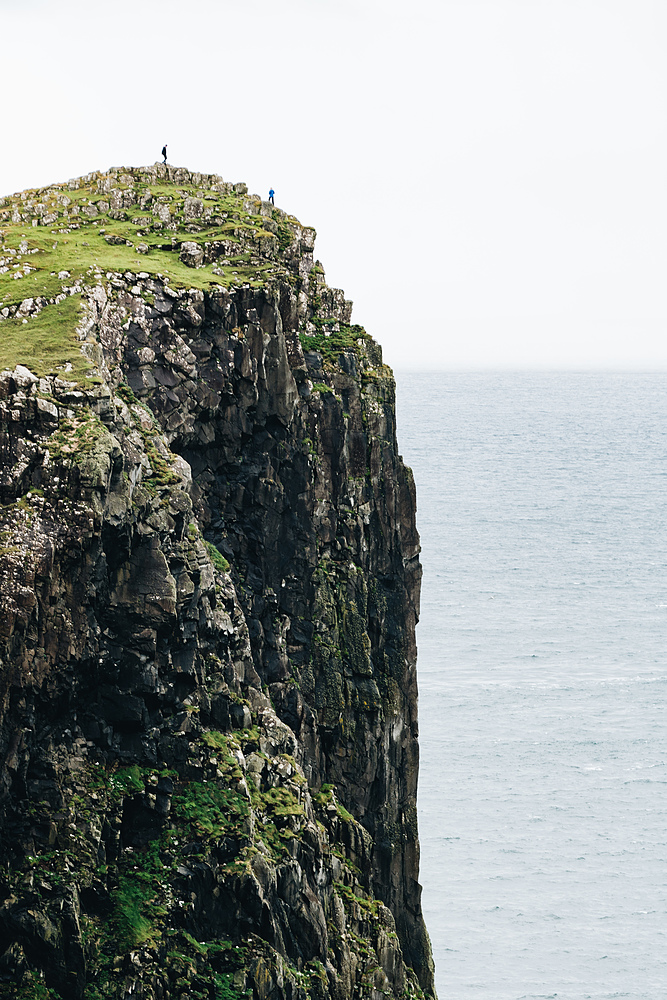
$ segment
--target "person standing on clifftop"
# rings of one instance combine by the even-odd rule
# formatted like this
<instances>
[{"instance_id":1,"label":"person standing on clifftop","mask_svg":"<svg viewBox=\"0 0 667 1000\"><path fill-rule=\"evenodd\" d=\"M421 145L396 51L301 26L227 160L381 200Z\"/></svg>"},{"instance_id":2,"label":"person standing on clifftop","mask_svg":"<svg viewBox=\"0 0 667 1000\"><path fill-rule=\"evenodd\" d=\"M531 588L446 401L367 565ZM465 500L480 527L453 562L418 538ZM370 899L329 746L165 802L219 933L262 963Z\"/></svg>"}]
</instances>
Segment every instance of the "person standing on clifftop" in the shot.
<instances>
[{"instance_id":1,"label":"person standing on clifftop","mask_svg":"<svg viewBox=\"0 0 667 1000\"><path fill-rule=\"evenodd\" d=\"M274 197L275 193L273 189L274 188L270 188L269 193L269 200L272 205L274 205Z\"/></svg>"},{"instance_id":2,"label":"person standing on clifftop","mask_svg":"<svg viewBox=\"0 0 667 1000\"><path fill-rule=\"evenodd\" d=\"M163 156L163 163L166 164L167 160L167 145L165 144L162 149L161 155Z\"/></svg>"}]
</instances>

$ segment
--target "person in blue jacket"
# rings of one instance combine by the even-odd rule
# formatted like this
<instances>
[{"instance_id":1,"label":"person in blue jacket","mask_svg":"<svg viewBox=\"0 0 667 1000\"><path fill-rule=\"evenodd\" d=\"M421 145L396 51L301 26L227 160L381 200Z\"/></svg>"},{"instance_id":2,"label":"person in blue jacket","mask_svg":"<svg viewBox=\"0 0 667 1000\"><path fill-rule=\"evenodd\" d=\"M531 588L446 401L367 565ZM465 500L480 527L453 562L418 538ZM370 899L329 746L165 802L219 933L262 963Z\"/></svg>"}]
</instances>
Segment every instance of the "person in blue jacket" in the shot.
<instances>
[{"instance_id":1,"label":"person in blue jacket","mask_svg":"<svg viewBox=\"0 0 667 1000\"><path fill-rule=\"evenodd\" d=\"M274 198L275 193L273 188L270 188L269 193L269 200L272 205L275 205Z\"/></svg>"}]
</instances>

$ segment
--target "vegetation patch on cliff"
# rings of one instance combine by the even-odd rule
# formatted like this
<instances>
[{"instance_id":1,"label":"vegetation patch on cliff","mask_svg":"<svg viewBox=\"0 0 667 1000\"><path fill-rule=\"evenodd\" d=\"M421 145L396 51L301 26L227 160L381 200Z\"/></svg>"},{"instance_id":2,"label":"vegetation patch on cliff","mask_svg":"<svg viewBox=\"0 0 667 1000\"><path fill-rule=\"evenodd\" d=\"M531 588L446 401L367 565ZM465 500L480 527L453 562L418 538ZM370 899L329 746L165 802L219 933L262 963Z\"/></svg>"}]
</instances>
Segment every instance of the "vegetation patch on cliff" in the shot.
<instances>
[{"instance_id":1,"label":"vegetation patch on cliff","mask_svg":"<svg viewBox=\"0 0 667 1000\"><path fill-rule=\"evenodd\" d=\"M373 340L363 327L358 325L348 326L340 326L337 322L315 321L315 325L321 328L316 334L300 333L300 338L303 349L307 351L319 351L327 361L335 362L341 354L350 351L354 351L365 342Z\"/></svg>"},{"instance_id":2,"label":"vegetation patch on cliff","mask_svg":"<svg viewBox=\"0 0 667 1000\"><path fill-rule=\"evenodd\" d=\"M86 381L89 385L94 373L92 363L81 353L81 343L77 337L76 330L81 317L81 295L72 295L44 308L35 315L11 317L0 324L0 369L13 369L19 364L26 367L39 376L57 373L71 381Z\"/></svg>"}]
</instances>

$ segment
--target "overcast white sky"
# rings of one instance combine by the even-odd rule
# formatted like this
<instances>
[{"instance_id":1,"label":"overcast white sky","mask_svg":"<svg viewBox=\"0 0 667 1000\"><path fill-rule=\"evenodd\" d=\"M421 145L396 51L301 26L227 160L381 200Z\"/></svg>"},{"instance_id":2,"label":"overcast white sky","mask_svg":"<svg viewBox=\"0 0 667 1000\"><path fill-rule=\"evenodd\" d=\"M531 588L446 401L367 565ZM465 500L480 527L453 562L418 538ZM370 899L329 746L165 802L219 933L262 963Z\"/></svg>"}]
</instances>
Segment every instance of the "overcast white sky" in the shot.
<instances>
[{"instance_id":1,"label":"overcast white sky","mask_svg":"<svg viewBox=\"0 0 667 1000\"><path fill-rule=\"evenodd\" d=\"M0 134L0 194L61 180L95 169L154 162L167 141L170 162L248 182L253 193L276 189L276 203L318 229L317 251L330 281L355 301L354 317L384 345L386 360L396 368L558 367L667 368L667 194L667 5L664 0L229 0L115 0L114 4L85 1L0 0L3 98Z\"/></svg>"}]
</instances>

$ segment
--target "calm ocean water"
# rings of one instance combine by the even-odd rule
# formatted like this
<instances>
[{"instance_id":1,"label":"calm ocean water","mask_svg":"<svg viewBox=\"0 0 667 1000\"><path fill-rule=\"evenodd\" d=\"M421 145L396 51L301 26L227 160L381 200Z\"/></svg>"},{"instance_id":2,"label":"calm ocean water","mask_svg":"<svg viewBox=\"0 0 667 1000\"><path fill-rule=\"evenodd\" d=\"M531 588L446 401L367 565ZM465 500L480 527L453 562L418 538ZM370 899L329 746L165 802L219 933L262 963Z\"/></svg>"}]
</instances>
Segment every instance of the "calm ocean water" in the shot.
<instances>
[{"instance_id":1,"label":"calm ocean water","mask_svg":"<svg viewBox=\"0 0 667 1000\"><path fill-rule=\"evenodd\" d=\"M398 446L416 477L424 570L419 646L421 760L419 810L425 914L434 949L440 1000L665 998L667 986L667 374L398 373Z\"/></svg>"}]
</instances>

